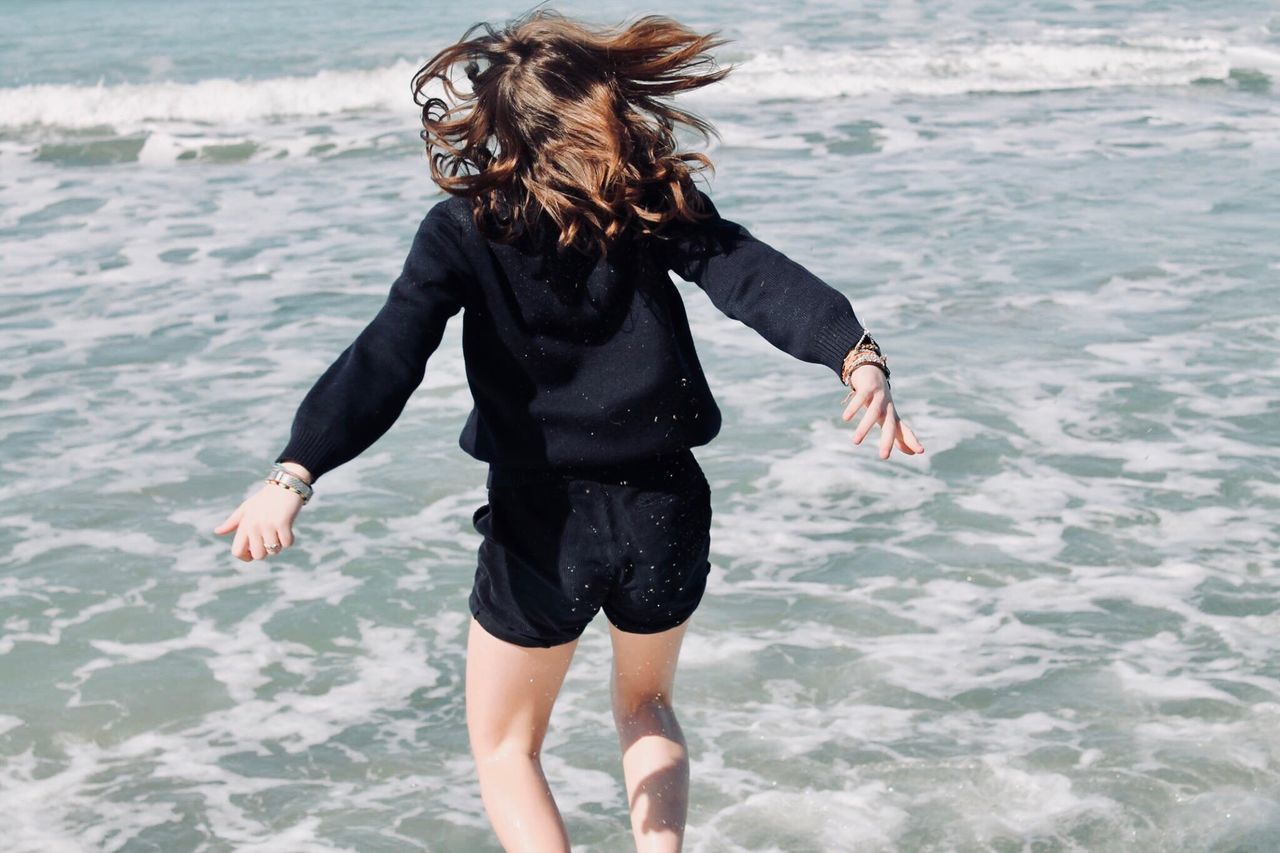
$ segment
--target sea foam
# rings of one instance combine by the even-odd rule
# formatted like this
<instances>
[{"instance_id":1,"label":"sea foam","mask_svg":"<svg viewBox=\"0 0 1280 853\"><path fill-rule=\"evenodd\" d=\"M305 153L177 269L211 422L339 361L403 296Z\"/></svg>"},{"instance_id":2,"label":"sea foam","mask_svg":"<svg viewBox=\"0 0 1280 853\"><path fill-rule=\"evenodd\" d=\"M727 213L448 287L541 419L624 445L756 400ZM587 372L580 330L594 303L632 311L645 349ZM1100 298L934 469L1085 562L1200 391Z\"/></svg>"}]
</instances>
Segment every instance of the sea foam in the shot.
<instances>
[{"instance_id":1,"label":"sea foam","mask_svg":"<svg viewBox=\"0 0 1280 853\"><path fill-rule=\"evenodd\" d=\"M1034 40L953 41L941 44L892 42L878 48L831 50L787 45L748 53L722 83L705 93L693 93L685 97L727 100L769 98L820 99L878 93L925 96L988 92L1025 92L1070 88L1183 85L1201 80L1227 81L1238 68L1265 75L1280 71L1280 51L1258 46L1233 45L1218 39L1145 36L1099 38L1090 31L1088 40L1076 35ZM206 79L191 83L163 82L84 85L40 84L0 89L0 129L35 125L71 129L111 128L123 133L166 123L243 126L279 118L334 116L364 111L414 111L409 84L420 64L401 57L389 65L369 69L321 71L313 75L255 79ZM440 94L434 85L427 94Z\"/></svg>"}]
</instances>

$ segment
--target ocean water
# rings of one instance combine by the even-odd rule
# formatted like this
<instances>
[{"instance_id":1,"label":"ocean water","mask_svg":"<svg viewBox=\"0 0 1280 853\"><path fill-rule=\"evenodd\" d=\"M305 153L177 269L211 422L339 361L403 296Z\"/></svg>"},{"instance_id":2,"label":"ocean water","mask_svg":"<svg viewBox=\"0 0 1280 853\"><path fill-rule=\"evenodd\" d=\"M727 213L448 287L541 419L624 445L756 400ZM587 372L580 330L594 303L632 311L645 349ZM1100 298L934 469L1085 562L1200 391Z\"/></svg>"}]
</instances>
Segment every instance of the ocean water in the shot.
<instances>
[{"instance_id":1,"label":"ocean water","mask_svg":"<svg viewBox=\"0 0 1280 853\"><path fill-rule=\"evenodd\" d=\"M713 487L712 578L685 645L675 698L693 758L688 851L1269 851L1280 849L1280 286L1280 8L1271 2L690 2L647 7L734 39L717 56L738 66L722 85L682 100L721 129L707 149L718 166L706 185L724 211L846 293L889 356L898 408L929 450L883 460L839 418L843 392L827 369L792 360L682 284L698 348L725 417L720 437L695 451ZM468 755L463 700L465 634L485 468L455 444L470 405L455 319L398 424L363 456L329 474L298 519L296 546L268 562L240 563L211 529L257 487L305 390L380 306L421 216L438 197L422 156L408 80L419 63L479 20L503 21L526 7L493 4L10 1L0 5L0 774L0 847L7 851L495 851ZM630 850L621 768L608 703L609 636L600 616L582 639L552 720L542 761L578 851ZM638 14L630 4L609 0L555 6L603 24Z\"/></svg>"}]
</instances>

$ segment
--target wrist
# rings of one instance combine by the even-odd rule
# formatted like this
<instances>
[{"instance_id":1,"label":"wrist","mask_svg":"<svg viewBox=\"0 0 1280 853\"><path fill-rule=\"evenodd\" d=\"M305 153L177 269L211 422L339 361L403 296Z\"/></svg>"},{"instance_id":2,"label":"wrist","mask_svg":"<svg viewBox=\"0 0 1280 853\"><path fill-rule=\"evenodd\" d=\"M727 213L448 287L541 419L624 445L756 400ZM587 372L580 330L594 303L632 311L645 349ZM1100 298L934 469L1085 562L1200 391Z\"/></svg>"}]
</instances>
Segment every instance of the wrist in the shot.
<instances>
[{"instance_id":1,"label":"wrist","mask_svg":"<svg viewBox=\"0 0 1280 853\"><path fill-rule=\"evenodd\" d=\"M290 461L277 463L280 467L302 480L309 485L313 483L313 478L310 472L304 466L299 463Z\"/></svg>"},{"instance_id":2,"label":"wrist","mask_svg":"<svg viewBox=\"0 0 1280 853\"><path fill-rule=\"evenodd\" d=\"M882 371L887 382L890 375L887 360L877 342L864 330L863 334L856 344L849 349L844 359L841 372L842 384L850 385L853 372L868 364L874 364Z\"/></svg>"},{"instance_id":3,"label":"wrist","mask_svg":"<svg viewBox=\"0 0 1280 853\"><path fill-rule=\"evenodd\" d=\"M849 381L847 384L852 387L854 379L860 373L864 371L864 368L871 367L876 369L867 375L874 375L878 374L885 377L885 384L888 385L888 377L887 368L878 362L872 361L866 361L852 368L849 374Z\"/></svg>"},{"instance_id":4,"label":"wrist","mask_svg":"<svg viewBox=\"0 0 1280 853\"><path fill-rule=\"evenodd\" d=\"M299 496L304 504L309 501L313 493L313 488L310 482L310 474L305 467L297 463L289 462L274 463L271 471L266 478L266 483L272 483L295 493Z\"/></svg>"},{"instance_id":5,"label":"wrist","mask_svg":"<svg viewBox=\"0 0 1280 853\"><path fill-rule=\"evenodd\" d=\"M302 491L297 486L274 479L268 479L265 481L268 485L272 485L291 493L296 496L303 506L309 501L309 496Z\"/></svg>"}]
</instances>

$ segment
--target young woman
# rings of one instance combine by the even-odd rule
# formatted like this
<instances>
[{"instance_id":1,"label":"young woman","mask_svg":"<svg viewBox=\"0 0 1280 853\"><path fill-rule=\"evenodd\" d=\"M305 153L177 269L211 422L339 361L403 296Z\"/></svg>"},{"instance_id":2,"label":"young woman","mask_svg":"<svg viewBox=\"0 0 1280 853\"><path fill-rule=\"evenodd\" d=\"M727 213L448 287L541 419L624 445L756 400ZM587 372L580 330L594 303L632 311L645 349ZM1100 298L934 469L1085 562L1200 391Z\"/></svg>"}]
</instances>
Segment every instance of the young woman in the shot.
<instances>
[{"instance_id":1,"label":"young woman","mask_svg":"<svg viewBox=\"0 0 1280 853\"><path fill-rule=\"evenodd\" d=\"M797 359L826 366L849 388L843 420L866 408L852 442L881 425L880 457L925 450L894 410L884 358L843 295L727 218L693 182L693 170L713 165L704 154L676 151L676 123L712 133L710 125L662 99L722 79L707 51L725 41L693 32L667 17L650 15L613 30L598 30L542 8L498 29L480 23L418 70L413 82L433 179L447 194L420 222L405 264L381 310L306 394L268 482L215 529L236 534L230 551L241 560L261 559L293 544L292 522L323 474L359 455L391 427L420 381L450 317L462 311L465 366L474 406L459 438L462 450L489 464L487 501L471 519L482 538L471 597L465 696L468 730L485 808L501 842L509 850L569 850L568 839L538 758L552 707L582 631L601 609L609 620L614 656L611 690L635 841L645 851L680 849L687 812L688 755L671 700L678 653L688 620L702 597L709 567L710 489L690 448L710 442L722 421L701 369L672 271L703 288L715 305ZM461 63L471 86L457 89L450 72ZM432 80L456 103L422 94Z\"/></svg>"}]
</instances>

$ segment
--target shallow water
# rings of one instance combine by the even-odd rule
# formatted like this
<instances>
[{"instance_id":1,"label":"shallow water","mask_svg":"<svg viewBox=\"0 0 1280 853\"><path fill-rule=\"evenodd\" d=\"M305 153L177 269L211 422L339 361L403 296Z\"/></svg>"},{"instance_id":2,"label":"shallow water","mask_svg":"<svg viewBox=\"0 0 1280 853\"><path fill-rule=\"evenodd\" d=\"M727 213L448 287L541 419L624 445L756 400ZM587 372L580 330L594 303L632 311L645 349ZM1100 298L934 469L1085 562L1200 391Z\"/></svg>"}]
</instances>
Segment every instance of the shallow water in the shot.
<instances>
[{"instance_id":1,"label":"shallow water","mask_svg":"<svg viewBox=\"0 0 1280 853\"><path fill-rule=\"evenodd\" d=\"M710 189L722 210L844 291L890 355L897 404L929 451L880 461L871 441L852 448L831 372L790 359L681 284L704 365L725 416L721 436L696 452L713 487L712 578L685 644L676 697L694 763L688 851L915 850L1271 850L1280 845L1280 597L1277 395L1280 13L1271 3L1095 3L795 4L784 19L769 6L695 2L667 11L735 39L719 56L739 66L723 85L685 101L720 128ZM480 18L500 20L520 10L489 3L468 19L395 1L352 17L336 3L183 5L10 2L0 10L0 516L0 826L7 850L497 850L475 788L463 713L464 645L485 467L456 446L470 403L455 320L398 424L365 455L328 475L299 520L297 546L267 563L240 564L211 530L257 483L305 390L377 310L435 193L422 161L407 81L419 62ZM543 762L578 851L627 849L629 829L607 693L609 639L601 616L583 638L552 720ZM610 2L557 6L607 23L632 13Z\"/></svg>"}]
</instances>

